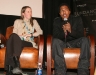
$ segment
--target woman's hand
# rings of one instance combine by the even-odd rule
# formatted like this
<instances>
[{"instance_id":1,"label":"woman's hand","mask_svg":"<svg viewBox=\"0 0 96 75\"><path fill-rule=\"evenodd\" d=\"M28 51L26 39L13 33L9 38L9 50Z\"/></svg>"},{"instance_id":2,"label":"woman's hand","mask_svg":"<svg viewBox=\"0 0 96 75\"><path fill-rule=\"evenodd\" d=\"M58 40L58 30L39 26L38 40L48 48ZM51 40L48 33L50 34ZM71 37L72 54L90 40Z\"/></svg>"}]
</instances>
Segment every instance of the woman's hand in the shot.
<instances>
[{"instance_id":1,"label":"woman's hand","mask_svg":"<svg viewBox=\"0 0 96 75\"><path fill-rule=\"evenodd\" d=\"M18 35L21 37L26 37L26 35Z\"/></svg>"},{"instance_id":2,"label":"woman's hand","mask_svg":"<svg viewBox=\"0 0 96 75\"><path fill-rule=\"evenodd\" d=\"M31 34L27 34L25 35L19 35L20 37L26 39L28 37L34 36Z\"/></svg>"},{"instance_id":3,"label":"woman's hand","mask_svg":"<svg viewBox=\"0 0 96 75\"><path fill-rule=\"evenodd\" d=\"M31 37L33 35L31 34L26 34L25 38L26 37Z\"/></svg>"}]
</instances>

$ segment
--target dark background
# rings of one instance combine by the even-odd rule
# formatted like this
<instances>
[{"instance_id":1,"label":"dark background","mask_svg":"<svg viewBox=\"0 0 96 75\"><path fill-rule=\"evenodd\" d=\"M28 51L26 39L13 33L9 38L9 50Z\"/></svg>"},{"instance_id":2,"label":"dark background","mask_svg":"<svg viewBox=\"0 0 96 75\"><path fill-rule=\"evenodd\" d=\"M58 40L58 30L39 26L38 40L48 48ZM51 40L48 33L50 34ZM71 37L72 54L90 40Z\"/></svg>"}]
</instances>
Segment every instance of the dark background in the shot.
<instances>
[{"instance_id":1,"label":"dark background","mask_svg":"<svg viewBox=\"0 0 96 75\"><path fill-rule=\"evenodd\" d=\"M53 22L54 18L55 18L59 16L58 12L58 8L61 3L65 3L69 4L69 5L71 9L71 14L75 13L74 12L73 5L73 0L43 0L43 18L36 18L35 16L35 18L38 22L40 24L42 31L43 29L44 35L45 44L44 49L44 60L46 60L46 41L47 35L52 34L53 24ZM5 35L6 29L8 26L12 26L13 25L15 20L19 18L20 18L20 16L6 15L0 14L0 33L4 35ZM80 0L83 1L89 1L87 0ZM91 1L96 1L94 0L88 0ZM93 33L95 34L94 31Z\"/></svg>"}]
</instances>

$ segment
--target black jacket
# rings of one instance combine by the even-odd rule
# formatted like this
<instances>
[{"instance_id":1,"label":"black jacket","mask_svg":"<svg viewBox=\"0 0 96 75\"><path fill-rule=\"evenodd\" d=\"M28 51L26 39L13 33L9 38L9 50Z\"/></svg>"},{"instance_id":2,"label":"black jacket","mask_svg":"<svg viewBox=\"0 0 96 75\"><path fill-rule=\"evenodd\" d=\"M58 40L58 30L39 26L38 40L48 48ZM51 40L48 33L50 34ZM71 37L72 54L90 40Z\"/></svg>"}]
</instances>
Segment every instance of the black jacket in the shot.
<instances>
[{"instance_id":1,"label":"black jacket","mask_svg":"<svg viewBox=\"0 0 96 75\"><path fill-rule=\"evenodd\" d=\"M76 17L72 15L68 18L68 22L70 23L71 27L71 33L68 33L67 36L67 41L75 40L76 39L84 36L84 29L82 19L80 17ZM55 18L53 25L53 38L57 38L63 41L65 40L65 35L64 31L62 27L63 25L63 23L64 19L63 21L61 17L57 17L59 18Z\"/></svg>"}]
</instances>

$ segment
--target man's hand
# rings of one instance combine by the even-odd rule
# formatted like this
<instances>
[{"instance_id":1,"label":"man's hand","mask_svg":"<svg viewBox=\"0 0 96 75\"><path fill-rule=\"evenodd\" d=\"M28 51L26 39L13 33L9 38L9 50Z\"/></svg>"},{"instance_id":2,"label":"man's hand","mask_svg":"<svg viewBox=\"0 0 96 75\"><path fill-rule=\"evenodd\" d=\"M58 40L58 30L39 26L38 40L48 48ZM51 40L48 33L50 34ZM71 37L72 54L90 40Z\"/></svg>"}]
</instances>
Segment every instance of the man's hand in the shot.
<instances>
[{"instance_id":1,"label":"man's hand","mask_svg":"<svg viewBox=\"0 0 96 75\"><path fill-rule=\"evenodd\" d=\"M70 23L66 23L68 24L64 24L62 28L63 28L63 29L66 34L67 31L71 33L71 27Z\"/></svg>"}]
</instances>

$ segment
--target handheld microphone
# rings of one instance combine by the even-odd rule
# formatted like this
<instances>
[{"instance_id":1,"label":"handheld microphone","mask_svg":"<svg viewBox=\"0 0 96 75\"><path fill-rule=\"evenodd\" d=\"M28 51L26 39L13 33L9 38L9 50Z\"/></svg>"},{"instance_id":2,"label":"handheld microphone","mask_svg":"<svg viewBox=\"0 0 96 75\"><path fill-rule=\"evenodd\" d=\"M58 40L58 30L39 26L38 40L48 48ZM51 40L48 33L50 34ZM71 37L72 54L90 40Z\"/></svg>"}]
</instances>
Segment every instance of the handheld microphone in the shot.
<instances>
[{"instance_id":1,"label":"handheld microphone","mask_svg":"<svg viewBox=\"0 0 96 75\"><path fill-rule=\"evenodd\" d=\"M64 24L67 24L68 20L67 18L64 18ZM65 33L64 31L65 35L65 43L66 41L67 31L67 29Z\"/></svg>"},{"instance_id":2,"label":"handheld microphone","mask_svg":"<svg viewBox=\"0 0 96 75\"><path fill-rule=\"evenodd\" d=\"M64 18L64 24L67 24L68 20L67 18Z\"/></svg>"},{"instance_id":3,"label":"handheld microphone","mask_svg":"<svg viewBox=\"0 0 96 75\"><path fill-rule=\"evenodd\" d=\"M68 23L68 19L66 18L64 18L64 24L67 24ZM67 29L65 33L67 36Z\"/></svg>"}]
</instances>

